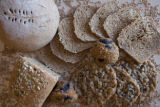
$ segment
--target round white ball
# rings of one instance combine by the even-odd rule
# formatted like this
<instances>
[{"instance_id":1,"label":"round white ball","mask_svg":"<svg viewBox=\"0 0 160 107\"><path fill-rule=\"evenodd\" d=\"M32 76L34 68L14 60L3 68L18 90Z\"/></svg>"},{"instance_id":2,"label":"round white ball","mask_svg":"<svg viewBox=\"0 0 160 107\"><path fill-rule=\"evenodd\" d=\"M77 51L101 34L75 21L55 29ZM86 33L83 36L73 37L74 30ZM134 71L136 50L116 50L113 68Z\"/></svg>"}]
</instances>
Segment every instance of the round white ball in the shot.
<instances>
[{"instance_id":1,"label":"round white ball","mask_svg":"<svg viewBox=\"0 0 160 107\"><path fill-rule=\"evenodd\" d=\"M0 0L0 37L6 44L15 49L22 51L33 51L41 48L48 44L53 38L57 31L57 30L59 23L60 18L57 6L56 5L53 0Z\"/></svg>"}]
</instances>

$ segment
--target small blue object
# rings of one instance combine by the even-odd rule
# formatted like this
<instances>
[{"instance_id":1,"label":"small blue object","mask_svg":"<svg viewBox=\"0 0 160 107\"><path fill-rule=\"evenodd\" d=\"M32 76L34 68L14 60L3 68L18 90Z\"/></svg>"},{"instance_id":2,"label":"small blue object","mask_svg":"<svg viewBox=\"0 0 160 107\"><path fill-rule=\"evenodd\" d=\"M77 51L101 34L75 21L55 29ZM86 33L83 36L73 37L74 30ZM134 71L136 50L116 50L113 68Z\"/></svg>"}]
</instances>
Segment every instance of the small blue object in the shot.
<instances>
[{"instance_id":1,"label":"small blue object","mask_svg":"<svg viewBox=\"0 0 160 107\"><path fill-rule=\"evenodd\" d=\"M69 82L62 88L59 89L61 90L65 93L67 93L67 91L68 91L70 87L70 83Z\"/></svg>"},{"instance_id":2,"label":"small blue object","mask_svg":"<svg viewBox=\"0 0 160 107\"><path fill-rule=\"evenodd\" d=\"M67 96L63 99L66 100L72 100L72 97L71 96Z\"/></svg>"},{"instance_id":3,"label":"small blue object","mask_svg":"<svg viewBox=\"0 0 160 107\"><path fill-rule=\"evenodd\" d=\"M112 48L108 45L104 46L109 49L110 49Z\"/></svg>"},{"instance_id":4,"label":"small blue object","mask_svg":"<svg viewBox=\"0 0 160 107\"><path fill-rule=\"evenodd\" d=\"M130 88L130 84L128 84L128 88Z\"/></svg>"},{"instance_id":5,"label":"small blue object","mask_svg":"<svg viewBox=\"0 0 160 107\"><path fill-rule=\"evenodd\" d=\"M107 44L112 44L113 42L113 40L100 39L99 38L99 42L103 43L109 45Z\"/></svg>"},{"instance_id":6,"label":"small blue object","mask_svg":"<svg viewBox=\"0 0 160 107\"><path fill-rule=\"evenodd\" d=\"M74 90L76 90L76 86L74 84L73 86Z\"/></svg>"}]
</instances>

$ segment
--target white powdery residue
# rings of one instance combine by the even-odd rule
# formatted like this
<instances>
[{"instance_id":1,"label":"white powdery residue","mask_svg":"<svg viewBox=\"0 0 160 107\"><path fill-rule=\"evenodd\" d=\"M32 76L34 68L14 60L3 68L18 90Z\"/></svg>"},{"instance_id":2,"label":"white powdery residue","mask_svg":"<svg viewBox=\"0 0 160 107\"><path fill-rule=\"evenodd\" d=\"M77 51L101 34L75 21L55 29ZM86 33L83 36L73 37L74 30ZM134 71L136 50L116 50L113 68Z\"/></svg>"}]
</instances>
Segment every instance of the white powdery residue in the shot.
<instances>
[{"instance_id":1,"label":"white powdery residue","mask_svg":"<svg viewBox=\"0 0 160 107\"><path fill-rule=\"evenodd\" d=\"M71 6L76 7L79 5L77 1L73 0L75 1L73 1L69 4L71 4Z\"/></svg>"},{"instance_id":2,"label":"white powdery residue","mask_svg":"<svg viewBox=\"0 0 160 107\"><path fill-rule=\"evenodd\" d=\"M131 0L116 0L121 4L128 2L129 2L130 4Z\"/></svg>"},{"instance_id":3,"label":"white powdery residue","mask_svg":"<svg viewBox=\"0 0 160 107\"><path fill-rule=\"evenodd\" d=\"M60 6L59 5L58 9L63 10L66 15L70 10L70 6L69 8L63 1Z\"/></svg>"},{"instance_id":4,"label":"white powdery residue","mask_svg":"<svg viewBox=\"0 0 160 107\"><path fill-rule=\"evenodd\" d=\"M160 74L158 80L158 85L157 89L159 93L160 87L160 81L159 83L160 79Z\"/></svg>"},{"instance_id":5,"label":"white powdery residue","mask_svg":"<svg viewBox=\"0 0 160 107\"><path fill-rule=\"evenodd\" d=\"M160 24L158 27L158 32L160 32Z\"/></svg>"},{"instance_id":6,"label":"white powdery residue","mask_svg":"<svg viewBox=\"0 0 160 107\"><path fill-rule=\"evenodd\" d=\"M63 4L65 7L64 12L65 14L69 13L69 12L71 8L69 7L64 3Z\"/></svg>"},{"instance_id":7,"label":"white powdery residue","mask_svg":"<svg viewBox=\"0 0 160 107\"><path fill-rule=\"evenodd\" d=\"M153 56L154 62L157 64L155 65L160 65L160 55L157 55L157 54Z\"/></svg>"}]
</instances>

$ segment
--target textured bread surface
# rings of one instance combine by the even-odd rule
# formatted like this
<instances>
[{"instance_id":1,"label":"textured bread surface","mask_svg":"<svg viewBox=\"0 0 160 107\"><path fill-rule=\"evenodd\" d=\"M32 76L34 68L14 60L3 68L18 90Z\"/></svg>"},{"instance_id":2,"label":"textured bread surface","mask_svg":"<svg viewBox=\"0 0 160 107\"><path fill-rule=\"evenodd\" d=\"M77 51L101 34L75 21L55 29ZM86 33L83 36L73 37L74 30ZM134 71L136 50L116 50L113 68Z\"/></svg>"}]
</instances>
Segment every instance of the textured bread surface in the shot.
<instances>
[{"instance_id":1,"label":"textured bread surface","mask_svg":"<svg viewBox=\"0 0 160 107\"><path fill-rule=\"evenodd\" d=\"M78 96L76 92L76 90L75 86L72 82L66 81L60 81L56 84L58 85L55 87L50 95L51 100L55 103L57 104L61 104L63 105L71 103L73 103L77 100Z\"/></svg>"},{"instance_id":2,"label":"textured bread surface","mask_svg":"<svg viewBox=\"0 0 160 107\"><path fill-rule=\"evenodd\" d=\"M38 107L42 106L44 102L50 93L57 82L60 76L49 69L42 64L37 61L37 60L26 57L20 57L18 61L15 66L14 70L10 79L9 85L9 89L12 96L20 103L26 106L33 107Z\"/></svg>"},{"instance_id":3,"label":"textured bread surface","mask_svg":"<svg viewBox=\"0 0 160 107\"><path fill-rule=\"evenodd\" d=\"M59 37L60 42L61 42L64 47L64 49L65 49L73 53L78 53L90 48L93 46L93 43L87 43L83 42L77 38L74 32L74 29L73 18L71 17L67 18L64 18L60 23L58 31Z\"/></svg>"},{"instance_id":4,"label":"textured bread surface","mask_svg":"<svg viewBox=\"0 0 160 107\"><path fill-rule=\"evenodd\" d=\"M108 2L107 2L101 6L93 16L90 21L89 24L90 27L92 32L94 33L99 37L104 38L102 37L107 37L107 35L104 29L103 25L105 20L109 15L114 13L114 12L118 11L119 7L119 6L118 2L114 1L110 1Z\"/></svg>"},{"instance_id":5,"label":"textured bread surface","mask_svg":"<svg viewBox=\"0 0 160 107\"><path fill-rule=\"evenodd\" d=\"M126 107L131 104L135 102L140 94L140 90L139 85L138 85L136 80L135 80L126 72L122 69L117 69L119 68L114 67L114 69L116 73L117 85L116 92L110 100L111 101L109 101L112 106L113 107Z\"/></svg>"},{"instance_id":6,"label":"textured bread surface","mask_svg":"<svg viewBox=\"0 0 160 107\"><path fill-rule=\"evenodd\" d=\"M142 17L144 18L139 18L134 22L130 25L123 29L119 36L117 40L118 40L118 44L120 48L121 48L137 61L137 62L142 63L147 60L148 60L151 55L160 48L160 36L158 30L157 32L157 27L153 19L149 17Z\"/></svg>"},{"instance_id":7,"label":"textured bread surface","mask_svg":"<svg viewBox=\"0 0 160 107\"><path fill-rule=\"evenodd\" d=\"M139 17L141 17L141 12L138 8L131 6L127 7L121 9L113 14L109 15L106 19L103 26L104 26L104 28L109 37L113 39L115 42L116 40L119 35L119 34L123 28L130 24L132 24L130 23L134 21Z\"/></svg>"},{"instance_id":8,"label":"textured bread surface","mask_svg":"<svg viewBox=\"0 0 160 107\"><path fill-rule=\"evenodd\" d=\"M0 52L2 52L3 51L5 47L3 42L0 40Z\"/></svg>"},{"instance_id":9,"label":"textured bread surface","mask_svg":"<svg viewBox=\"0 0 160 107\"><path fill-rule=\"evenodd\" d=\"M23 2L20 0L1 0L0 3L0 8L1 6L0 13L0 33L1 37L0 37L6 44L12 48L22 51L33 51L41 48L48 44L52 39L57 31L57 30L59 23L59 18L60 18L57 6L56 5L53 0L28 0Z\"/></svg>"},{"instance_id":10,"label":"textured bread surface","mask_svg":"<svg viewBox=\"0 0 160 107\"><path fill-rule=\"evenodd\" d=\"M139 65L135 63L135 61L131 60L133 61L128 62L123 59L124 60L119 60L115 65L116 68L119 69L123 69L123 71L128 73L135 81L137 81L138 84L140 88L140 95L138 97L137 101L135 102L140 103L144 102L144 101L154 95L152 94L155 93L156 90L158 85L158 74L159 76L157 69L156 71L155 66L151 61L147 61L142 64Z\"/></svg>"},{"instance_id":11,"label":"textured bread surface","mask_svg":"<svg viewBox=\"0 0 160 107\"><path fill-rule=\"evenodd\" d=\"M72 78L76 85L78 89L77 88L77 92L79 95L79 102L80 102L87 105L93 103L100 105L98 106L105 104L107 100L108 100L115 94L117 85L116 74L112 67L111 67L108 65L101 67L103 66L98 66L93 60L91 61L86 61L86 64L83 66L77 69L78 70ZM94 106L96 105L91 105Z\"/></svg>"},{"instance_id":12,"label":"textured bread surface","mask_svg":"<svg viewBox=\"0 0 160 107\"><path fill-rule=\"evenodd\" d=\"M84 58L86 53L87 53L88 50L82 51L84 52L76 53L72 53L64 49L63 45L60 43L59 39L59 35L56 35L50 44L51 49L53 54L62 60L66 62L73 63L73 64L78 62Z\"/></svg>"},{"instance_id":13,"label":"textured bread surface","mask_svg":"<svg viewBox=\"0 0 160 107\"><path fill-rule=\"evenodd\" d=\"M90 6L86 5L81 5L83 6L78 7L75 12L74 15L74 23L75 33L77 37L78 38L83 41L85 42L90 41L95 41L97 40L96 36L92 33L89 26L89 22L94 13L96 12L97 8L95 7Z\"/></svg>"},{"instance_id":14,"label":"textured bread surface","mask_svg":"<svg viewBox=\"0 0 160 107\"><path fill-rule=\"evenodd\" d=\"M118 46L114 43L112 39L108 38L104 38L106 39L99 39L99 41L97 41L95 46L92 48L91 55L95 58L95 62L99 65L103 65L101 66L108 64L113 64L118 60L119 56L119 50Z\"/></svg>"}]
</instances>

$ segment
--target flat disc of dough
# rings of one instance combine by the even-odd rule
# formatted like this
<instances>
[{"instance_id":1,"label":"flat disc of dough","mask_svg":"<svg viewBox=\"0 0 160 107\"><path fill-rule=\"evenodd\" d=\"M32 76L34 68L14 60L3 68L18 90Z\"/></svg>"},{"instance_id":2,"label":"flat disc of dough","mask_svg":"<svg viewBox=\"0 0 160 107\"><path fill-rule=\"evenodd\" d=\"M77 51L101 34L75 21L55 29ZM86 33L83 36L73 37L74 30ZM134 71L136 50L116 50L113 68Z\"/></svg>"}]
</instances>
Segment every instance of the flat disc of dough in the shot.
<instances>
[{"instance_id":1,"label":"flat disc of dough","mask_svg":"<svg viewBox=\"0 0 160 107\"><path fill-rule=\"evenodd\" d=\"M90 6L86 5L88 6L81 6L77 8L74 14L74 21L75 33L77 37L78 38L83 41L85 42L90 41L96 41L97 39L95 35L90 31L90 28L88 24L90 24L87 22L89 22L91 18L94 14L95 13L97 8L95 7Z\"/></svg>"},{"instance_id":2,"label":"flat disc of dough","mask_svg":"<svg viewBox=\"0 0 160 107\"><path fill-rule=\"evenodd\" d=\"M81 59L85 57L85 53L86 54L88 50L78 53L72 53L64 49L63 45L60 43L58 35L56 35L50 44L51 49L53 54L62 60L66 62L72 63L76 63L80 61Z\"/></svg>"},{"instance_id":3,"label":"flat disc of dough","mask_svg":"<svg viewBox=\"0 0 160 107\"><path fill-rule=\"evenodd\" d=\"M89 23L91 29L93 33L94 33L99 37L106 37L107 35L103 27L103 24L105 20L107 17L108 16L111 14L112 14L118 10L119 8L119 4L115 1L109 1L111 2L107 2L99 8L95 14L94 14Z\"/></svg>"},{"instance_id":4,"label":"flat disc of dough","mask_svg":"<svg viewBox=\"0 0 160 107\"><path fill-rule=\"evenodd\" d=\"M78 53L90 48L93 46L93 43L87 43L83 42L77 38L74 32L74 28L73 19L72 17L68 18L64 18L61 22L59 26L59 30L58 35L59 33L59 39L63 46L65 47L63 48L73 53Z\"/></svg>"}]
</instances>

